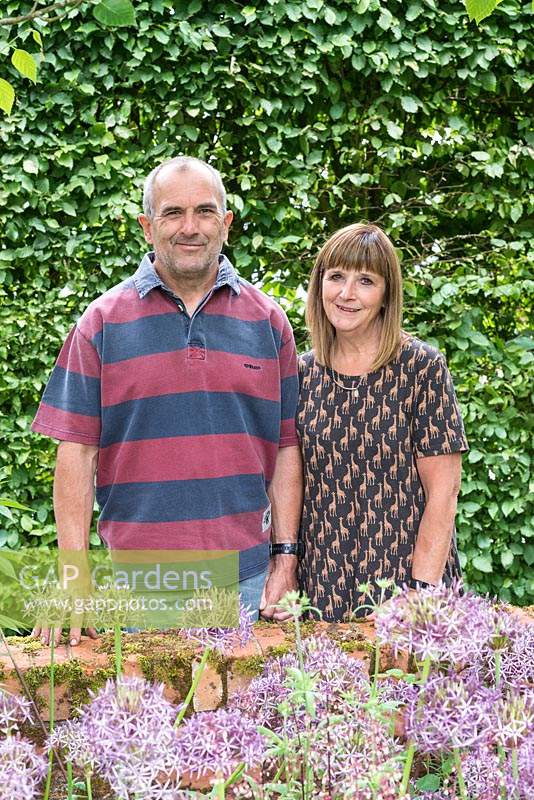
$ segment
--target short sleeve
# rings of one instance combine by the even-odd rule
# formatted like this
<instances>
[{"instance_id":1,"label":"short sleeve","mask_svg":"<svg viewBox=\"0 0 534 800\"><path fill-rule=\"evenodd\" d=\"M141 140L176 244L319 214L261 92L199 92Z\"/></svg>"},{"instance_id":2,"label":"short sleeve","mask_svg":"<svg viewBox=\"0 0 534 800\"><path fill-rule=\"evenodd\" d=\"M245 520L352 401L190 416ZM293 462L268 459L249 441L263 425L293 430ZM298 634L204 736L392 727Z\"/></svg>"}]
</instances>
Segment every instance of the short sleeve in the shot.
<instances>
[{"instance_id":1,"label":"short sleeve","mask_svg":"<svg viewBox=\"0 0 534 800\"><path fill-rule=\"evenodd\" d=\"M412 433L416 455L421 457L468 451L468 447L462 419L451 376L444 357L440 354L435 358L428 361L420 370L417 377L414 405Z\"/></svg>"},{"instance_id":2,"label":"short sleeve","mask_svg":"<svg viewBox=\"0 0 534 800\"><path fill-rule=\"evenodd\" d=\"M281 387L281 425L279 447L298 446L295 420L297 407L298 397L297 356L293 332L289 321L285 317L279 356Z\"/></svg>"},{"instance_id":3,"label":"short sleeve","mask_svg":"<svg viewBox=\"0 0 534 800\"><path fill-rule=\"evenodd\" d=\"M31 427L33 431L56 439L94 445L99 445L101 426L101 396L100 389L101 361L94 344L85 338L76 325L71 331L64 344L45 390L36 415Z\"/></svg>"}]
</instances>

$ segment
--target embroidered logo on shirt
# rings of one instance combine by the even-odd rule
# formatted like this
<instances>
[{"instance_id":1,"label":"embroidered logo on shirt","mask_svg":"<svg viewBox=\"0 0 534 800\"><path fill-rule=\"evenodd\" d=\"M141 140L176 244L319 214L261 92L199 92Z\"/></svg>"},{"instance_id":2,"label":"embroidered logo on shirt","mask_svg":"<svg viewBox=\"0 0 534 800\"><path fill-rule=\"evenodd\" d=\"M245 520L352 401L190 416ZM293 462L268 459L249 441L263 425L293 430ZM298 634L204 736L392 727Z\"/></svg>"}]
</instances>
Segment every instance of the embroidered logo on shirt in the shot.
<instances>
[{"instance_id":1,"label":"embroidered logo on shirt","mask_svg":"<svg viewBox=\"0 0 534 800\"><path fill-rule=\"evenodd\" d=\"M260 370L263 368L259 365L254 365L249 363L245 363L242 365L246 368L256 370Z\"/></svg>"},{"instance_id":2,"label":"embroidered logo on shirt","mask_svg":"<svg viewBox=\"0 0 534 800\"><path fill-rule=\"evenodd\" d=\"M262 522L262 533L264 533L270 528L271 524L271 506L269 505L265 511L263 515Z\"/></svg>"}]
</instances>

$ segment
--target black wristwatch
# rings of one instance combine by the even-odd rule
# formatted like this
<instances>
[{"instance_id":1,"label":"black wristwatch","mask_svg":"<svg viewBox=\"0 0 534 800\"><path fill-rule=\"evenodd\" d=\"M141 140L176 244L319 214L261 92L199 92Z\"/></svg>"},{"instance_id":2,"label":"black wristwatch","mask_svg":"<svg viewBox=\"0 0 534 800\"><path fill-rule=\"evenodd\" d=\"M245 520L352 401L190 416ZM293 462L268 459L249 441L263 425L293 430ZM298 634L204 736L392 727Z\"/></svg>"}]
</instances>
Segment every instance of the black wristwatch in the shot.
<instances>
[{"instance_id":1,"label":"black wristwatch","mask_svg":"<svg viewBox=\"0 0 534 800\"><path fill-rule=\"evenodd\" d=\"M409 588L416 590L422 589L435 588L435 585L424 581L413 579L415 578L410 578L408 582Z\"/></svg>"},{"instance_id":2,"label":"black wristwatch","mask_svg":"<svg viewBox=\"0 0 534 800\"><path fill-rule=\"evenodd\" d=\"M281 555L293 555L301 558L303 554L302 542L284 542L270 543L270 556Z\"/></svg>"}]
</instances>

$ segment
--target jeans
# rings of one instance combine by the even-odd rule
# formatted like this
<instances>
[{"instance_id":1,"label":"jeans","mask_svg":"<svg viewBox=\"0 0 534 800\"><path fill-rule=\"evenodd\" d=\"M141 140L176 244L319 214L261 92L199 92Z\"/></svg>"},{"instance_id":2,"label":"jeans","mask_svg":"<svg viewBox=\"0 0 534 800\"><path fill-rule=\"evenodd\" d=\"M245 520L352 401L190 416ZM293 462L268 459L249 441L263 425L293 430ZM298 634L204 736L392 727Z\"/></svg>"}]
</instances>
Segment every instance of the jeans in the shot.
<instances>
[{"instance_id":1,"label":"jeans","mask_svg":"<svg viewBox=\"0 0 534 800\"><path fill-rule=\"evenodd\" d=\"M266 581L268 569L258 574L240 582L239 589L242 603L250 608L253 621L259 620L259 606L263 589Z\"/></svg>"},{"instance_id":2,"label":"jeans","mask_svg":"<svg viewBox=\"0 0 534 800\"><path fill-rule=\"evenodd\" d=\"M243 605L248 608L253 621L258 621L259 617L259 606L264 586L268 572L268 568L265 571L244 580L239 583L239 591ZM137 627L126 627L122 630L127 633L138 633L141 629Z\"/></svg>"}]
</instances>

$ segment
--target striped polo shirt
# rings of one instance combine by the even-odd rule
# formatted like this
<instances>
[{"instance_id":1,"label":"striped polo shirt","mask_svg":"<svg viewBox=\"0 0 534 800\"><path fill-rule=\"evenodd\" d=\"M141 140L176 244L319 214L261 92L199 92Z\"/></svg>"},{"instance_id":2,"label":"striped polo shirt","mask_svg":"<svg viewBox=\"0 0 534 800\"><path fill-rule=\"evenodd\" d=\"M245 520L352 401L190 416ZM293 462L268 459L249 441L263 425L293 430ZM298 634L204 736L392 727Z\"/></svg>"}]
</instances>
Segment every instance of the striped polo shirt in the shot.
<instances>
[{"instance_id":1,"label":"striped polo shirt","mask_svg":"<svg viewBox=\"0 0 534 800\"><path fill-rule=\"evenodd\" d=\"M267 488L272 477L279 447L297 445L295 415L298 387L295 344L288 318L277 304L238 275L226 257L220 255L217 281L190 318L181 300L163 284L153 266L154 253L145 255L136 273L91 303L70 333L60 353L32 425L32 430L57 439L99 446L95 493L101 511L98 526L100 536L113 549L188 549L239 550L241 580L259 573L267 566L270 519Z\"/></svg>"}]
</instances>

